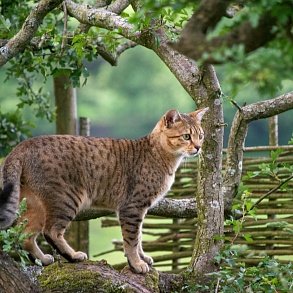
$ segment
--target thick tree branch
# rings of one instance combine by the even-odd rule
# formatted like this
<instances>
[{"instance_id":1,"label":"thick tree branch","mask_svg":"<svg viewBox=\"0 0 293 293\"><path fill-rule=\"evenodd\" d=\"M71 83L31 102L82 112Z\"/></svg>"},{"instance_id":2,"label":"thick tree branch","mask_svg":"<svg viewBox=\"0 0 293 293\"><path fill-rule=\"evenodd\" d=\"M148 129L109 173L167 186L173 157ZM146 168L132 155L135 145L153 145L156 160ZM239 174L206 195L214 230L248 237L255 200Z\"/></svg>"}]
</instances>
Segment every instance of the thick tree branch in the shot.
<instances>
[{"instance_id":1,"label":"thick tree branch","mask_svg":"<svg viewBox=\"0 0 293 293\"><path fill-rule=\"evenodd\" d=\"M66 6L69 14L75 18L81 23L106 29L118 31L121 35L130 40L137 42L142 32L135 31L134 26L129 23L123 18L115 13L102 8L92 8L85 4L77 4L70 0L65 0Z\"/></svg>"},{"instance_id":2,"label":"thick tree branch","mask_svg":"<svg viewBox=\"0 0 293 293\"><path fill-rule=\"evenodd\" d=\"M195 199L173 199L165 198L160 201L153 207L148 211L148 215L153 215L165 217L178 218L193 218L197 216L196 204ZM77 216L76 221L80 221L93 219L105 216L113 215L115 213L110 210L93 209L89 209L82 212Z\"/></svg>"},{"instance_id":3,"label":"thick tree branch","mask_svg":"<svg viewBox=\"0 0 293 293\"><path fill-rule=\"evenodd\" d=\"M194 13L182 31L179 41L170 45L179 52L192 59L197 60L201 58L205 54L209 54L217 50L217 49L226 47L228 48L237 45L243 44L246 53L253 51L267 43L275 37L276 33L272 29L277 20L268 13L261 16L258 22L257 26L252 25L249 21L245 21L225 35L208 39L207 35L208 29L213 28L226 13L230 1L212 0L203 1L199 7ZM204 60L209 63L220 63L211 55Z\"/></svg>"},{"instance_id":4,"label":"thick tree branch","mask_svg":"<svg viewBox=\"0 0 293 293\"><path fill-rule=\"evenodd\" d=\"M276 115L277 115L288 110L293 109L293 91L288 93L287 93L273 99L262 101L248 105L244 107L242 107L242 111L241 112L243 117L248 123L255 120L266 118Z\"/></svg>"},{"instance_id":5,"label":"thick tree branch","mask_svg":"<svg viewBox=\"0 0 293 293\"><path fill-rule=\"evenodd\" d=\"M110 5L106 7L107 10L114 13L119 14L123 11L130 5L130 1L126 0L115 0L117 1L113 1Z\"/></svg>"},{"instance_id":6,"label":"thick tree branch","mask_svg":"<svg viewBox=\"0 0 293 293\"><path fill-rule=\"evenodd\" d=\"M28 17L26 19L20 31L11 39L5 45L0 48L0 66L5 65L8 61L19 53L23 51L30 42L47 13L57 7L63 0L41 0L32 10Z\"/></svg>"},{"instance_id":7,"label":"thick tree branch","mask_svg":"<svg viewBox=\"0 0 293 293\"><path fill-rule=\"evenodd\" d=\"M243 150L249 122L256 120L270 117L279 114L288 110L293 109L293 91L273 99L264 101L263 101L242 107L241 110L236 113L232 125L228 143L226 167L225 170L223 190L225 202L225 210L228 211L233 199L233 198L237 192L241 177L243 160Z\"/></svg>"},{"instance_id":8,"label":"thick tree branch","mask_svg":"<svg viewBox=\"0 0 293 293\"><path fill-rule=\"evenodd\" d=\"M163 293L179 291L182 286L183 278L181 275L168 274L159 272L152 268L148 274L134 274L127 266L120 272L114 269L104 261L96 262L89 261L75 264L63 263L60 265L54 264L44 268L43 272L38 278L40 284L44 292L80 292L81 290L84 292L123 292L146 293L162 292Z\"/></svg>"},{"instance_id":9,"label":"thick tree branch","mask_svg":"<svg viewBox=\"0 0 293 293\"><path fill-rule=\"evenodd\" d=\"M171 199L165 198L160 201L153 207L148 211L148 214L152 215L156 215L165 217L180 218L193 218L197 216L196 202L195 199Z\"/></svg>"},{"instance_id":10,"label":"thick tree branch","mask_svg":"<svg viewBox=\"0 0 293 293\"><path fill-rule=\"evenodd\" d=\"M201 75L200 71L194 62L183 55L178 53L177 51L168 46L168 39L164 30L161 29L157 31L157 37L159 40L159 45L153 44L152 49L160 58L167 66L181 84L185 90L186 90L196 103L198 103L198 100L205 96L205 90L203 85L201 82Z\"/></svg>"},{"instance_id":11,"label":"thick tree branch","mask_svg":"<svg viewBox=\"0 0 293 293\"><path fill-rule=\"evenodd\" d=\"M123 0L117 0L107 6L107 1L101 0L103 1L96 1L95 6L95 8L101 8L105 9L110 12L112 12L119 15L125 9L129 6L129 1ZM79 26L78 30L82 32L86 32L90 29L91 25L82 23Z\"/></svg>"},{"instance_id":12,"label":"thick tree branch","mask_svg":"<svg viewBox=\"0 0 293 293\"><path fill-rule=\"evenodd\" d=\"M198 8L189 21L186 25L181 34L183 38L188 38L193 36L195 30L200 31L205 35L209 29L214 28L218 22L222 17L222 16L226 15L227 8L232 0L203 0L200 4Z\"/></svg>"}]
</instances>

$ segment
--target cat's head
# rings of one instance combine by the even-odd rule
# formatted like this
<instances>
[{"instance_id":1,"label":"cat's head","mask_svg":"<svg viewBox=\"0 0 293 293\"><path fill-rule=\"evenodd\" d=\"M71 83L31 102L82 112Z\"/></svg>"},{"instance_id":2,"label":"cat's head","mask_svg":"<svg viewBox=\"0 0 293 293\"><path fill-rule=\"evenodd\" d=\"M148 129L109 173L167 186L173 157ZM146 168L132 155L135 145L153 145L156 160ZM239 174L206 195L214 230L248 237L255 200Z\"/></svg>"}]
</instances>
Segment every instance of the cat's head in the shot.
<instances>
[{"instance_id":1,"label":"cat's head","mask_svg":"<svg viewBox=\"0 0 293 293\"><path fill-rule=\"evenodd\" d=\"M160 119L152 133L156 133L159 137L161 145L166 151L177 156L182 156L186 157L198 155L200 153L202 144L204 139L204 134L203 130L201 126L201 122L203 115L207 112L209 108L205 108L186 114L180 113L176 110L170 110Z\"/></svg>"}]
</instances>

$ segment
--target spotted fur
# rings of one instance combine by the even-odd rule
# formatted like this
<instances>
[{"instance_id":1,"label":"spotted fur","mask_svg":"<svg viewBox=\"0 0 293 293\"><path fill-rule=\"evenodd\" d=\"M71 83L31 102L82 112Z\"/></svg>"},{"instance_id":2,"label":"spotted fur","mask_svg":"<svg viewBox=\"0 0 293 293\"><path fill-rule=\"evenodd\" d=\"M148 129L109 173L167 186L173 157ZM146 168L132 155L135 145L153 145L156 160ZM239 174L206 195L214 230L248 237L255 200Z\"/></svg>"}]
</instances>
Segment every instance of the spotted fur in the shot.
<instances>
[{"instance_id":1,"label":"spotted fur","mask_svg":"<svg viewBox=\"0 0 293 293\"><path fill-rule=\"evenodd\" d=\"M4 229L12 225L16 218L16 211L22 197L27 199L27 210L23 216L29 220L25 231L31 233L31 237L25 241L24 247L34 259L40 259L45 266L54 261L53 257L42 252L35 241L41 232L50 244L58 250L60 254L70 261L81 261L87 258L86 253L73 251L64 238L64 234L69 224L81 210L93 206L116 210L120 222L124 243L124 250L130 266L136 273L146 273L153 261L150 257L144 254L141 243L141 231L143 220L148 209L157 201L165 195L173 183L176 169L184 157L198 155L203 141L203 131L200 125L202 117L208 109L204 108L188 114L181 114L174 110L167 112L159 121L151 133L147 136L137 140L85 137L80 136L60 135L42 136L33 138L20 143L6 158L3 169L3 190L0 195L0 229Z\"/></svg>"}]
</instances>

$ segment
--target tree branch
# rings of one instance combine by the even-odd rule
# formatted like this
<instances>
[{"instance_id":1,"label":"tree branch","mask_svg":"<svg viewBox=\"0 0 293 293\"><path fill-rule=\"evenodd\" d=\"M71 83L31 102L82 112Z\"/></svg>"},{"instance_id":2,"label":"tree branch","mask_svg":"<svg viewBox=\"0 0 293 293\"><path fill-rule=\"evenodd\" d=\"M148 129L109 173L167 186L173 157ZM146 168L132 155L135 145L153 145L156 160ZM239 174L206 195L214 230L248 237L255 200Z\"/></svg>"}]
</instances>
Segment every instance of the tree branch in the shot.
<instances>
[{"instance_id":1,"label":"tree branch","mask_svg":"<svg viewBox=\"0 0 293 293\"><path fill-rule=\"evenodd\" d=\"M194 34L194 28L199 31L206 35L208 29L214 28L218 22L226 13L228 7L231 0L225 0L227 1L219 0L202 0L198 8L192 16L191 18L184 28L181 35L184 38L188 38Z\"/></svg>"},{"instance_id":2,"label":"tree branch","mask_svg":"<svg viewBox=\"0 0 293 293\"><path fill-rule=\"evenodd\" d=\"M273 99L262 101L255 103L242 107L242 115L243 117L247 122L248 123L255 120L266 118L276 115L277 115L288 110L293 109L293 91L290 92L282 95Z\"/></svg>"},{"instance_id":3,"label":"tree branch","mask_svg":"<svg viewBox=\"0 0 293 293\"><path fill-rule=\"evenodd\" d=\"M256 26L252 25L249 21L245 21L238 25L225 35L208 39L207 33L209 29L213 28L226 13L228 6L231 1L211 0L203 1L199 7L194 13L182 31L179 41L176 43L169 44L180 53L194 60L198 60L205 54L211 53L215 51L219 48L230 47L237 45L243 44L246 53L253 51L269 42L275 37L276 33L272 29L276 22L276 19L268 13L262 15L259 20ZM209 63L220 63L220 61L215 59L211 54L205 61Z\"/></svg>"},{"instance_id":4,"label":"tree branch","mask_svg":"<svg viewBox=\"0 0 293 293\"><path fill-rule=\"evenodd\" d=\"M18 33L3 46L0 49L0 66L2 66L8 62L8 61L19 53L23 51L30 42L47 13L55 8L62 3L62 0L41 0L32 10L28 17L26 19L22 27Z\"/></svg>"},{"instance_id":5,"label":"tree branch","mask_svg":"<svg viewBox=\"0 0 293 293\"><path fill-rule=\"evenodd\" d=\"M100 1L96 1L95 6L95 8L103 8L109 11L114 13L119 14L130 5L129 1L125 0L117 0L112 3L108 6L107 5L107 1L102 0ZM81 32L86 32L90 29L91 25L82 23L79 26L78 30L83 31Z\"/></svg>"},{"instance_id":6,"label":"tree branch","mask_svg":"<svg viewBox=\"0 0 293 293\"><path fill-rule=\"evenodd\" d=\"M118 59L121 54L128 49L129 49L134 47L138 45L134 42L126 40L125 42L117 46L116 51L117 52L111 53L113 52L109 52L104 44L100 42L97 43L96 46L97 53L106 61L113 66L117 66L118 62Z\"/></svg>"},{"instance_id":7,"label":"tree branch","mask_svg":"<svg viewBox=\"0 0 293 293\"><path fill-rule=\"evenodd\" d=\"M146 274L134 274L127 266L120 272L114 269L104 261L97 262L89 261L83 262L74 264L64 263L58 265L57 263L51 265L44 268L42 275L38 276L38 280L44 292L78 292L82 289L83 292L134 292L145 293L162 292L162 293L179 291L182 286L183 278L181 275L162 273L153 268Z\"/></svg>"},{"instance_id":8,"label":"tree branch","mask_svg":"<svg viewBox=\"0 0 293 293\"><path fill-rule=\"evenodd\" d=\"M280 182L277 186L273 188L268 192L260 197L245 213L244 216L248 214L248 212L255 208L256 207L257 207L260 202L261 202L271 194L278 190L280 188L285 184L291 180L293 179L293 175L291 175L291 176L284 180Z\"/></svg>"},{"instance_id":9,"label":"tree branch","mask_svg":"<svg viewBox=\"0 0 293 293\"><path fill-rule=\"evenodd\" d=\"M163 217L180 218L193 218L197 216L196 204L195 199L173 199L165 198L160 201L153 207L148 211L148 215L154 215ZM113 215L115 213L110 210L92 209L88 209L78 214L76 221L80 221L93 219L105 216Z\"/></svg>"},{"instance_id":10,"label":"tree branch","mask_svg":"<svg viewBox=\"0 0 293 293\"><path fill-rule=\"evenodd\" d=\"M106 7L107 10L114 13L119 14L123 11L130 5L130 1L126 0L115 0L117 1L113 1L110 5Z\"/></svg>"},{"instance_id":11,"label":"tree branch","mask_svg":"<svg viewBox=\"0 0 293 293\"><path fill-rule=\"evenodd\" d=\"M293 92L289 92L273 99L263 101L242 107L236 114L233 121L229 138L227 152L227 158L224 179L223 190L225 202L225 210L228 211L234 196L236 195L240 181L242 172L243 156L243 151L249 122L273 116L279 114L288 110L293 109Z\"/></svg>"},{"instance_id":12,"label":"tree branch","mask_svg":"<svg viewBox=\"0 0 293 293\"><path fill-rule=\"evenodd\" d=\"M189 59L185 56L179 53L168 45L169 40L164 30L161 29L157 31L157 36L156 36L159 40L159 45L153 44L152 49L160 58L174 75L184 88L198 105L199 100L205 98L205 90L203 85L201 82L201 74L199 69L196 65L195 62Z\"/></svg>"},{"instance_id":13,"label":"tree branch","mask_svg":"<svg viewBox=\"0 0 293 293\"><path fill-rule=\"evenodd\" d=\"M69 14L75 18L81 23L99 27L104 28L110 30L115 30L119 32L122 36L135 42L138 42L141 32L135 30L135 27L129 23L123 18L115 13L102 8L92 8L85 4L77 4L70 0L65 0L66 6Z\"/></svg>"}]
</instances>

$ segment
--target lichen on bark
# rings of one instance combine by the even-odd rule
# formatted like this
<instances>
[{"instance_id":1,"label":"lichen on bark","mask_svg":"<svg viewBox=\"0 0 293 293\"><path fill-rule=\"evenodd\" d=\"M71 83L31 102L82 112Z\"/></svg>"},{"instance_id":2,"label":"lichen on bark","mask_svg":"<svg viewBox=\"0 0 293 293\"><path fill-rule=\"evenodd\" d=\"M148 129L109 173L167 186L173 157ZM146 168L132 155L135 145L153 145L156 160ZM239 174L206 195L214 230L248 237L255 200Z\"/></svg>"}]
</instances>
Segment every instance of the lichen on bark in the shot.
<instances>
[{"instance_id":1,"label":"lichen on bark","mask_svg":"<svg viewBox=\"0 0 293 293\"><path fill-rule=\"evenodd\" d=\"M82 263L56 263L47 267L45 267L42 273L38 278L40 286L44 292L51 292L74 293L78 292L82 293L101 292L121 292L130 293L134 292L147 293L153 293L160 292L159 287L159 273L154 269L145 275L134 274L127 266L120 272L114 269L105 261L93 262L95 261L87 261Z\"/></svg>"}]
</instances>

